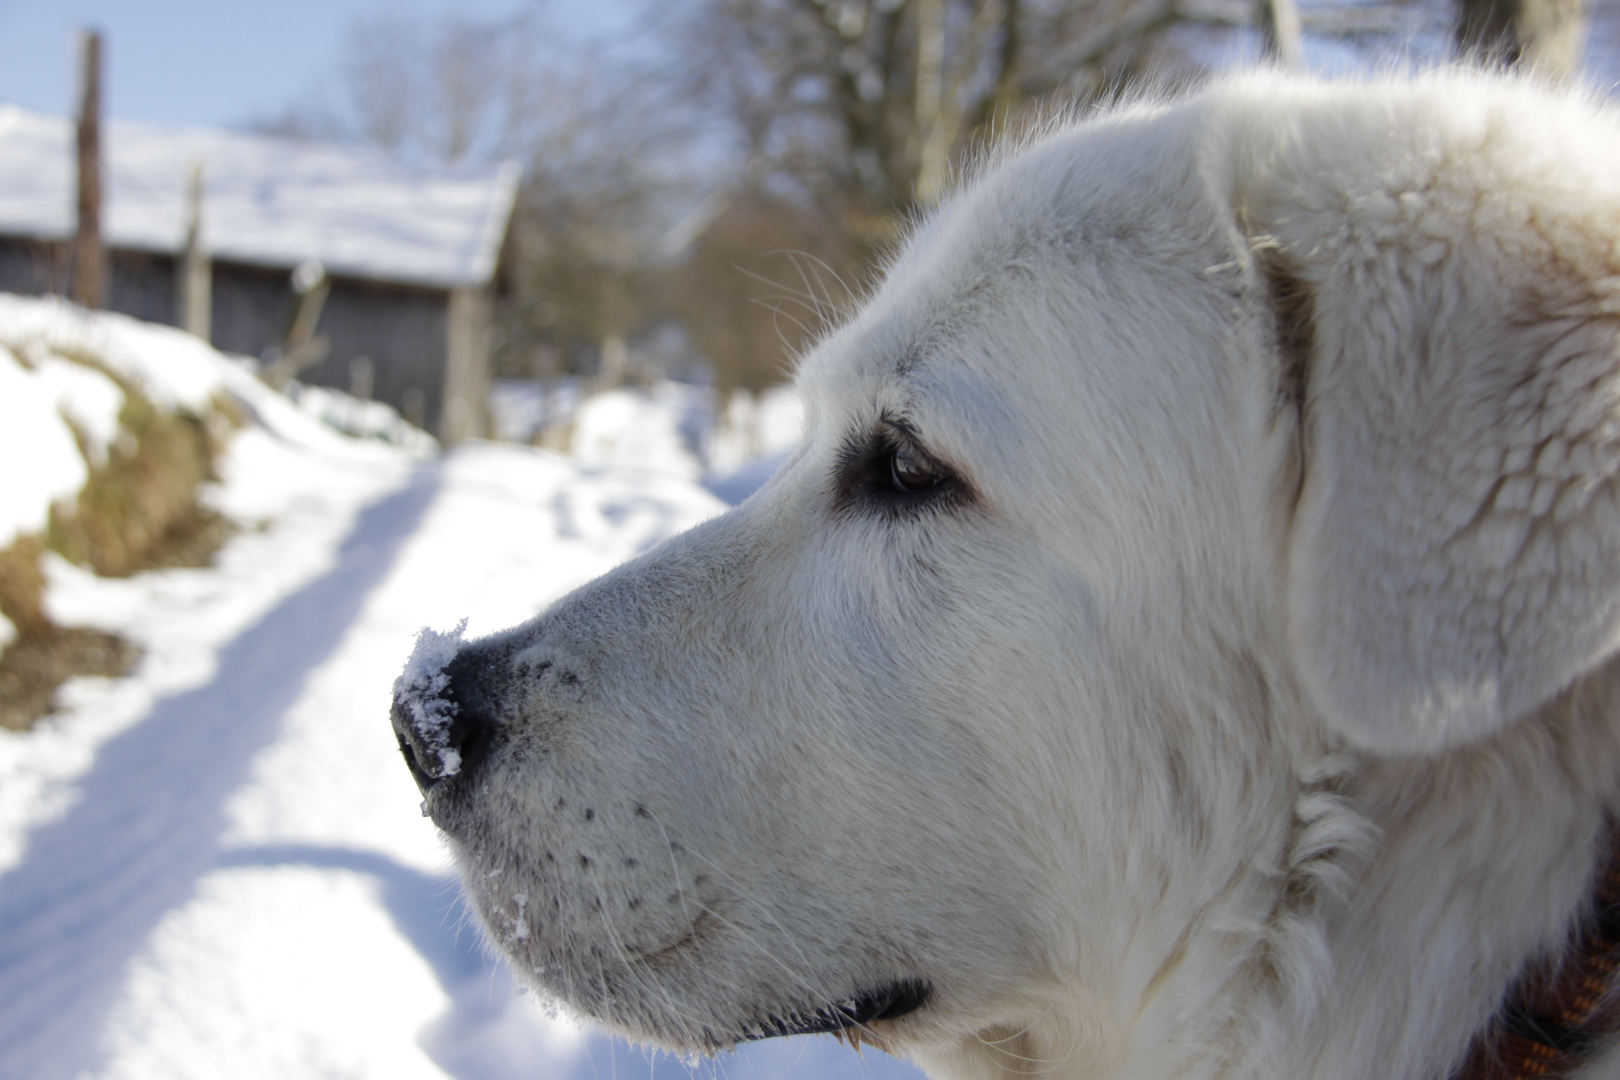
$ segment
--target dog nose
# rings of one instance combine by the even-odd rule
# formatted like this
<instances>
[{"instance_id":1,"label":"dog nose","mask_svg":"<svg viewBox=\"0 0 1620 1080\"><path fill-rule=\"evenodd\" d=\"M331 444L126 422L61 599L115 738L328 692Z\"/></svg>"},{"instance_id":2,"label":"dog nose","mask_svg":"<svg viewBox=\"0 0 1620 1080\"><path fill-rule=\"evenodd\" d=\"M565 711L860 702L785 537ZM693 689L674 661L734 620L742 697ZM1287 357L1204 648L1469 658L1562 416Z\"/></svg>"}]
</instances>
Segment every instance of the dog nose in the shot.
<instances>
[{"instance_id":1,"label":"dog nose","mask_svg":"<svg viewBox=\"0 0 1620 1080\"><path fill-rule=\"evenodd\" d=\"M431 657L424 663L415 655L395 685L390 719L407 766L422 793L440 784L471 776L484 760L496 722L487 694L482 691L481 680L488 665L475 644L457 652L445 664L442 657Z\"/></svg>"}]
</instances>

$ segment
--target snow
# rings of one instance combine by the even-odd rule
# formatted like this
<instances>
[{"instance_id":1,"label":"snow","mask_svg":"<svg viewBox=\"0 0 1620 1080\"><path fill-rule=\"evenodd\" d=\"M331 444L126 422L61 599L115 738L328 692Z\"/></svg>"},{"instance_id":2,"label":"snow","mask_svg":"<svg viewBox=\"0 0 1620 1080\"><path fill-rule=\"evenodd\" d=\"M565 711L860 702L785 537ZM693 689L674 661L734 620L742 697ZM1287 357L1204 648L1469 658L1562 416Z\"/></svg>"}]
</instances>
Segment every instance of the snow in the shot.
<instances>
[{"instance_id":1,"label":"snow","mask_svg":"<svg viewBox=\"0 0 1620 1080\"><path fill-rule=\"evenodd\" d=\"M126 397L116 381L85 360L90 359L137 388L158 406L207 415L219 393L238 397L249 407L270 397L242 364L226 360L199 340L181 331L107 313L93 318L59 299L26 299L0 293L0 461L28 465L0 470L0 549L10 545L19 534L44 530L53 503L71 499L86 482L89 464L102 464L119 434L119 416ZM262 406L285 413L291 410L279 402Z\"/></svg>"},{"instance_id":2,"label":"snow","mask_svg":"<svg viewBox=\"0 0 1620 1080\"><path fill-rule=\"evenodd\" d=\"M221 363L219 354L198 339L176 328L146 323L124 316L107 313L85 319L81 310L58 298L25 298L0 293L0 343L29 360L92 355L159 405L204 413L217 391L252 378L238 365Z\"/></svg>"},{"instance_id":3,"label":"snow","mask_svg":"<svg viewBox=\"0 0 1620 1080\"><path fill-rule=\"evenodd\" d=\"M9 546L18 534L42 531L48 522L51 504L74 496L88 478L88 468L50 386L26 369L12 351L0 344L0 461L8 464L0 473L0 547Z\"/></svg>"},{"instance_id":4,"label":"snow","mask_svg":"<svg viewBox=\"0 0 1620 1080\"><path fill-rule=\"evenodd\" d=\"M913 1067L872 1052L860 1056L824 1037L770 1041L694 1063L643 1052L514 991L506 964L488 955L462 901L438 833L418 812L419 797L387 723L391 688L421 626L457 627L479 636L527 618L566 591L724 507L689 474L630 460L588 463L525 447L474 443L433 459L373 440L345 438L214 354L212 384L240 398L255 420L233 438L212 503L245 525L210 567L104 580L54 557L47 560L48 608L57 621L115 629L146 650L128 678L72 680L63 690L63 710L27 733L0 733L0 1076L39 1078L333 1077L602 1080L618 1076L744 1080L919 1077ZM70 332L130 343L116 318L78 316ZM172 368L156 345L140 362L188 380L181 341L154 336L177 347ZM442 660L427 636L415 667L430 673ZM0 340L9 332L21 307L1 301Z\"/></svg>"},{"instance_id":5,"label":"snow","mask_svg":"<svg viewBox=\"0 0 1620 1080\"><path fill-rule=\"evenodd\" d=\"M662 381L649 390L621 389L594 395L583 402L574 414L570 450L576 459L593 464L604 465L620 462L656 462L694 479L701 471L697 442L707 419L707 394L703 388Z\"/></svg>"},{"instance_id":6,"label":"snow","mask_svg":"<svg viewBox=\"0 0 1620 1080\"><path fill-rule=\"evenodd\" d=\"M534 380L497 382L491 403L495 426L503 438L528 441L548 427L565 429L569 451L574 460L602 467L626 466L660 468L687 478L699 478L709 491L733 506L767 480L799 441L804 421L802 406L791 386L770 387L757 397L738 390L719 409L715 391L707 386L661 380L648 387L618 389L585 397L575 380L560 380L548 386Z\"/></svg>"},{"instance_id":7,"label":"snow","mask_svg":"<svg viewBox=\"0 0 1620 1080\"><path fill-rule=\"evenodd\" d=\"M49 397L54 399L58 411L80 437L90 465L101 466L107 462L109 451L119 432L119 417L125 403L124 391L108 376L90 367L47 355L33 364L33 374Z\"/></svg>"},{"instance_id":8,"label":"snow","mask_svg":"<svg viewBox=\"0 0 1620 1080\"><path fill-rule=\"evenodd\" d=\"M373 151L223 131L114 121L105 127L104 235L113 246L173 254L184 246L185 194L194 162L204 164L203 230L206 246L216 258L288 268L313 259L335 273L445 287L475 287L490 280L515 196L520 170L513 164L471 168L406 168ZM74 121L0 104L0 234L59 239L71 235L74 218Z\"/></svg>"},{"instance_id":9,"label":"snow","mask_svg":"<svg viewBox=\"0 0 1620 1080\"><path fill-rule=\"evenodd\" d=\"M406 710L410 727L433 756L433 761L419 761L419 765L436 779L459 774L461 763L460 750L450 745L450 730L453 719L459 713L459 705L441 696L451 682L444 670L455 656L461 645L466 623L464 618L450 633L440 633L427 626L418 631L415 646L402 672L393 685L393 696L396 706Z\"/></svg>"},{"instance_id":10,"label":"snow","mask_svg":"<svg viewBox=\"0 0 1620 1080\"><path fill-rule=\"evenodd\" d=\"M409 448L424 455L438 451L438 442L425 432L405 421L395 409L383 402L364 400L324 387L300 385L294 381L283 390L306 412L319 418L329 426L350 435L379 439Z\"/></svg>"}]
</instances>

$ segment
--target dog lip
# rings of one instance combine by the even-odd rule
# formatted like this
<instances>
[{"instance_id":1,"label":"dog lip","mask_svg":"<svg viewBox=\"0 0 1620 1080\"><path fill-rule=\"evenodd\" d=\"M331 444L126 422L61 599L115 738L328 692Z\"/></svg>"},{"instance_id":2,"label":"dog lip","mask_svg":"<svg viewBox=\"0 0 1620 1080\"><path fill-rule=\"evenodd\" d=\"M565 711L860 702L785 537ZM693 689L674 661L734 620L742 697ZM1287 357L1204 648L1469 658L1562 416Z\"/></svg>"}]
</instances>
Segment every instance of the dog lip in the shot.
<instances>
[{"instance_id":1,"label":"dog lip","mask_svg":"<svg viewBox=\"0 0 1620 1080\"><path fill-rule=\"evenodd\" d=\"M674 939L639 954L638 959L641 963L654 966L673 960L696 946L700 946L719 930L720 920L708 909L701 912L687 929Z\"/></svg>"},{"instance_id":2,"label":"dog lip","mask_svg":"<svg viewBox=\"0 0 1620 1080\"><path fill-rule=\"evenodd\" d=\"M740 1041L757 1041L775 1037L808 1034L831 1034L881 1021L898 1019L922 1008L931 996L932 988L927 982L916 979L904 979L810 1011L785 1018L771 1017L759 1029L742 1034Z\"/></svg>"}]
</instances>

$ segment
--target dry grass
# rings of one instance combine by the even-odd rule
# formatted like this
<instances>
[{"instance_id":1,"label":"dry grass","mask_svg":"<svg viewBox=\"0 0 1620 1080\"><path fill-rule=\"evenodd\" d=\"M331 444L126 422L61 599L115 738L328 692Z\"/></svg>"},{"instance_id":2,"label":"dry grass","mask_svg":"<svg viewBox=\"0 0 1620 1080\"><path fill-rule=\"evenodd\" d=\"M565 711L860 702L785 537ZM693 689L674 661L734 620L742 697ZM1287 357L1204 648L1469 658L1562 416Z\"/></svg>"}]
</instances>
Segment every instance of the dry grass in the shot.
<instances>
[{"instance_id":1,"label":"dry grass","mask_svg":"<svg viewBox=\"0 0 1620 1080\"><path fill-rule=\"evenodd\" d=\"M36 537L24 536L0 552L0 613L12 622L21 636L25 637L50 625L42 606L44 579L38 562L44 548Z\"/></svg>"},{"instance_id":2,"label":"dry grass","mask_svg":"<svg viewBox=\"0 0 1620 1080\"><path fill-rule=\"evenodd\" d=\"M139 649L116 635L90 629L46 627L31 633L22 633L0 656L0 728L23 730L56 708L56 692L62 683L73 676L118 676L126 673L139 657Z\"/></svg>"},{"instance_id":3,"label":"dry grass","mask_svg":"<svg viewBox=\"0 0 1620 1080\"><path fill-rule=\"evenodd\" d=\"M136 647L112 634L81 628L60 628L51 623L43 605L44 578L38 561L47 548L102 576L123 577L146 569L205 565L233 530L229 521L198 503L199 486L215 477L214 463L241 417L229 403L217 401L207 417L163 410L92 357L68 356L114 378L126 393L119 433L104 464L94 468L74 503L53 507L44 537L24 536L0 552L0 612L17 627L18 637L0 655L0 727L23 730L56 707L55 691L67 679L78 675L115 676L126 673L140 655Z\"/></svg>"},{"instance_id":4,"label":"dry grass","mask_svg":"<svg viewBox=\"0 0 1620 1080\"><path fill-rule=\"evenodd\" d=\"M213 462L218 449L205 421L189 415L165 413L126 387L126 404L120 416L121 435L110 449L105 466L95 469L73 505L53 507L47 534L47 547L103 576L120 577L154 567L204 565L228 532L225 521L197 503L197 486L214 477Z\"/></svg>"}]
</instances>

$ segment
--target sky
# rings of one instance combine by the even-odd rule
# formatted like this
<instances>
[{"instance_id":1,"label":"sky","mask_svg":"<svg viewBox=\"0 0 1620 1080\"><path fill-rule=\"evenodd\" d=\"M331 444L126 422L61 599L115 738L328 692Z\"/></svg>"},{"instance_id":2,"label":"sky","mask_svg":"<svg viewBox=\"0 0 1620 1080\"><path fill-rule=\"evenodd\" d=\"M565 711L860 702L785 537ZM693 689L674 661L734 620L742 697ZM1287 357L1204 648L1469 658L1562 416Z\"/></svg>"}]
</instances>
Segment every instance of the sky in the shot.
<instances>
[{"instance_id":1,"label":"sky","mask_svg":"<svg viewBox=\"0 0 1620 1080\"><path fill-rule=\"evenodd\" d=\"M111 118L184 126L233 126L278 113L336 74L345 30L359 19L386 13L434 19L448 15L490 20L542 7L552 24L584 40L610 33L626 19L630 4L618 0L235 0L0 0L0 100L47 112L72 113L78 30L89 25L102 30L104 45L104 109Z\"/></svg>"}]
</instances>

